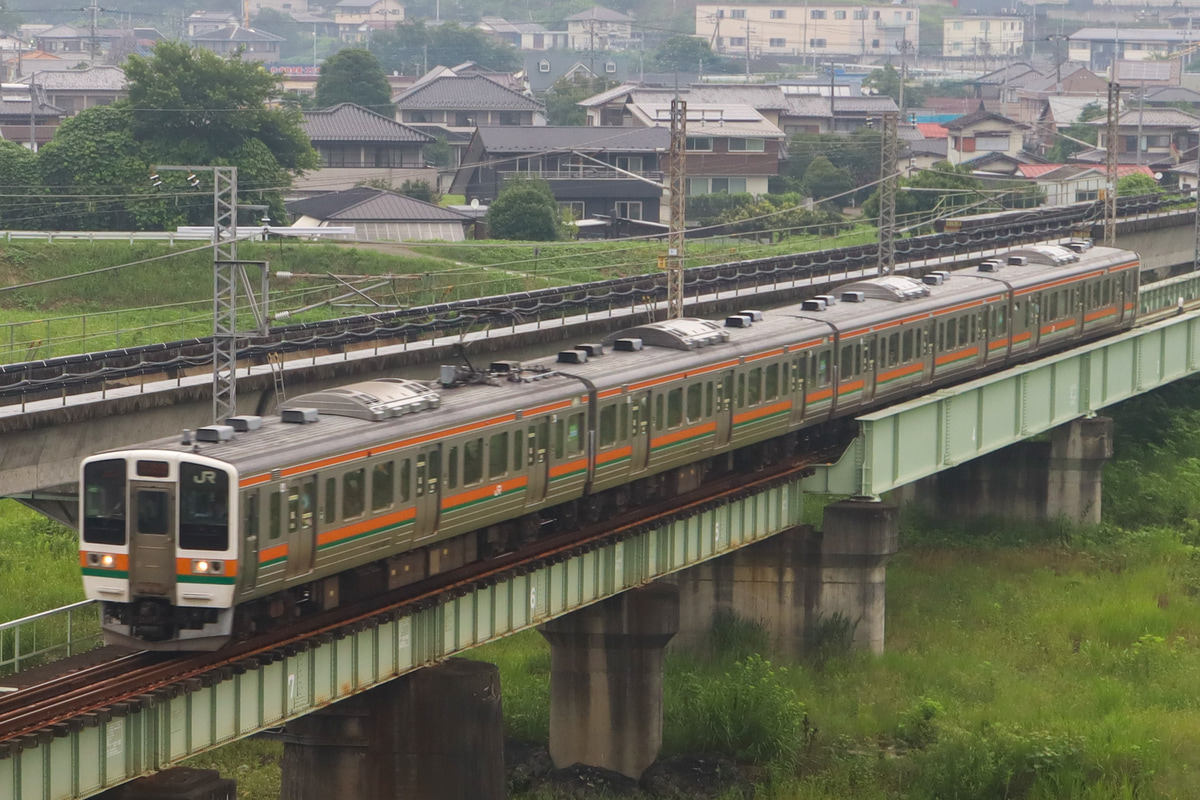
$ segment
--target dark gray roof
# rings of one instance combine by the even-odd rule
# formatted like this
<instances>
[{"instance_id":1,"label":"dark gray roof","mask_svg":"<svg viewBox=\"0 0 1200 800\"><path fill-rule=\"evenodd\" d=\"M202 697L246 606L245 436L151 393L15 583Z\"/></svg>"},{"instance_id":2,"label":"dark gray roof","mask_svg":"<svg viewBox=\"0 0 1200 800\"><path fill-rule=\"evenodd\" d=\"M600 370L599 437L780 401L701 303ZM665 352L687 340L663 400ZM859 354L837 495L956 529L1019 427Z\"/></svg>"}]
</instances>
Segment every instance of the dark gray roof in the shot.
<instances>
[{"instance_id":1,"label":"dark gray roof","mask_svg":"<svg viewBox=\"0 0 1200 800\"><path fill-rule=\"evenodd\" d=\"M117 66L98 66L80 70L59 70L38 72L36 81L39 87L57 91L73 90L108 91L123 91L126 86L124 71ZM16 82L28 84L32 76L16 78Z\"/></svg>"},{"instance_id":2,"label":"dark gray roof","mask_svg":"<svg viewBox=\"0 0 1200 800\"><path fill-rule=\"evenodd\" d=\"M851 113L869 113L898 112L899 110L894 100L889 97L834 97L832 107L835 114L840 112Z\"/></svg>"},{"instance_id":3,"label":"dark gray roof","mask_svg":"<svg viewBox=\"0 0 1200 800\"><path fill-rule=\"evenodd\" d=\"M235 25L195 34L189 38L193 41L252 42L285 42L284 38L265 31L260 31L250 28L245 28L239 25Z\"/></svg>"},{"instance_id":4,"label":"dark gray roof","mask_svg":"<svg viewBox=\"0 0 1200 800\"><path fill-rule=\"evenodd\" d=\"M30 90L26 87L19 87L0 92L0 117L14 119L18 123L27 121L30 110ZM64 112L57 107L50 104L46 98L44 87L37 85L34 89L33 94L37 102L35 115L38 119L55 118L61 118Z\"/></svg>"},{"instance_id":5,"label":"dark gray roof","mask_svg":"<svg viewBox=\"0 0 1200 800\"><path fill-rule=\"evenodd\" d=\"M993 120L1002 124L1021 125L1015 121L996 113L980 108L979 110L941 124L949 130L960 130L971 125L988 120Z\"/></svg>"},{"instance_id":6,"label":"dark gray roof","mask_svg":"<svg viewBox=\"0 0 1200 800\"><path fill-rule=\"evenodd\" d=\"M287 212L323 220L354 221L413 221L436 222L466 222L469 218L463 214L389 191L367 187L356 187L350 189L295 201L287 204Z\"/></svg>"},{"instance_id":7,"label":"dark gray roof","mask_svg":"<svg viewBox=\"0 0 1200 800\"><path fill-rule=\"evenodd\" d=\"M1121 127L1140 126L1147 127L1194 128L1200 125L1200 117L1175 108L1148 108L1141 110L1135 108L1122 111L1117 123ZM1106 125L1107 121L1103 119L1089 121L1087 124L1094 126Z\"/></svg>"},{"instance_id":8,"label":"dark gray roof","mask_svg":"<svg viewBox=\"0 0 1200 800\"><path fill-rule=\"evenodd\" d=\"M552 150L583 150L589 152L615 151L620 152L646 152L665 151L669 148L670 130L664 127L635 128L631 127L535 126L490 126L477 128L477 134L488 153L538 152Z\"/></svg>"},{"instance_id":9,"label":"dark gray roof","mask_svg":"<svg viewBox=\"0 0 1200 800\"><path fill-rule=\"evenodd\" d=\"M1169 86L1148 91L1145 98L1147 103L1168 103L1175 102L1200 103L1200 92L1189 88L1178 86Z\"/></svg>"},{"instance_id":10,"label":"dark gray roof","mask_svg":"<svg viewBox=\"0 0 1200 800\"><path fill-rule=\"evenodd\" d=\"M449 144L465 144L472 138L473 132L468 130L454 129L437 124L428 124L408 123L408 127L435 138L442 138Z\"/></svg>"},{"instance_id":11,"label":"dark gray roof","mask_svg":"<svg viewBox=\"0 0 1200 800\"><path fill-rule=\"evenodd\" d=\"M312 141L358 141L362 142L425 143L434 141L434 137L392 119L351 103L343 103L331 108L302 112L304 117L303 128Z\"/></svg>"},{"instance_id":12,"label":"dark gray roof","mask_svg":"<svg viewBox=\"0 0 1200 800\"><path fill-rule=\"evenodd\" d=\"M451 110L477 110L538 111L543 108L537 101L505 87L487 77L478 75L458 76L444 75L413 87L396 98L396 105L401 109L424 110L438 109Z\"/></svg>"}]
</instances>

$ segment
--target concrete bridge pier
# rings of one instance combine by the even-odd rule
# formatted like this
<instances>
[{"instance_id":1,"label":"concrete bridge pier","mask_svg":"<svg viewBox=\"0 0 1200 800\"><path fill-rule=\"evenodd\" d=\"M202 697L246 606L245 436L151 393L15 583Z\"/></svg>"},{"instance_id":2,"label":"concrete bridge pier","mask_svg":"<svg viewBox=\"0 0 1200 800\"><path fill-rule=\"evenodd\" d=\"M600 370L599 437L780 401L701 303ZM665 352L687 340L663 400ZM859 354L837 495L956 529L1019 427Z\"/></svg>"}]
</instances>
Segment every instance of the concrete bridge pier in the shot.
<instances>
[{"instance_id":1,"label":"concrete bridge pier","mask_svg":"<svg viewBox=\"0 0 1200 800\"><path fill-rule=\"evenodd\" d=\"M281 800L325 800L338 797L386 800L504 800L506 791L503 750L502 710L498 669L490 663L452 659L417 671L288 723L282 767Z\"/></svg>"},{"instance_id":2,"label":"concrete bridge pier","mask_svg":"<svg viewBox=\"0 0 1200 800\"><path fill-rule=\"evenodd\" d=\"M670 583L658 583L626 592L547 623L538 628L551 646L550 718L549 751L556 768L565 768L577 763L608 769L636 779L656 760L662 744L663 714L663 654L666 645L679 628L679 591Z\"/></svg>"},{"instance_id":3,"label":"concrete bridge pier","mask_svg":"<svg viewBox=\"0 0 1200 800\"><path fill-rule=\"evenodd\" d=\"M853 646L879 655L884 650L884 625L886 562L897 550L897 508L877 502L845 501L826 506L822 532L807 526L797 527L680 573L676 578L681 592L681 626L676 645L695 650L704 648L715 619L726 613L764 625L774 654L795 659L805 656L825 633L825 625L841 619L848 626Z\"/></svg>"},{"instance_id":4,"label":"concrete bridge pier","mask_svg":"<svg viewBox=\"0 0 1200 800\"><path fill-rule=\"evenodd\" d=\"M944 516L967 518L991 515L1026 520L1064 519L1078 524L1098 524L1101 520L1102 475L1104 465L1113 453L1113 422L1110 417L1079 418L1050 431L1048 440L1021 442L900 488L896 492L897 501L915 503Z\"/></svg>"}]
</instances>

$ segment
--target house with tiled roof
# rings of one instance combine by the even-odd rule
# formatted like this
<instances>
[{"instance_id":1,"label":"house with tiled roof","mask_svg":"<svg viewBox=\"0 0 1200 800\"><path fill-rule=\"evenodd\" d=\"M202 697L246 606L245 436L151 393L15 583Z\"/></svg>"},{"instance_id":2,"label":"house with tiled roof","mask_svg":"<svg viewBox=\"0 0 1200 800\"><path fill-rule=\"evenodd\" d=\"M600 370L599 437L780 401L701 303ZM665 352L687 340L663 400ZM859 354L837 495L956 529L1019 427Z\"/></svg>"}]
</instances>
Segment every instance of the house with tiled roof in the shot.
<instances>
[{"instance_id":1,"label":"house with tiled roof","mask_svg":"<svg viewBox=\"0 0 1200 800\"><path fill-rule=\"evenodd\" d=\"M1143 164L1154 168L1169 169L1183 160L1194 159L1198 140L1197 129L1200 125L1200 117L1175 108L1134 108L1125 111L1119 116L1116 149L1118 164ZM1078 163L1100 164L1106 161L1107 134L1105 118L1087 123L1098 129L1098 148L1081 151L1072 156L1072 160Z\"/></svg>"},{"instance_id":2,"label":"house with tiled roof","mask_svg":"<svg viewBox=\"0 0 1200 800\"><path fill-rule=\"evenodd\" d=\"M1097 200L1107 184L1107 173L1105 167L1081 164L1046 164L1042 165L1020 165L1017 175L1029 179L1041 188L1045 194L1044 206L1068 205L1072 203ZM1154 171L1145 166L1131 165L1119 165L1117 172L1118 179L1133 174L1141 174L1154 178Z\"/></svg>"},{"instance_id":3,"label":"house with tiled roof","mask_svg":"<svg viewBox=\"0 0 1200 800\"><path fill-rule=\"evenodd\" d=\"M394 99L401 122L408 123L443 125L450 128L469 129L484 125L517 126L546 125L546 119L543 104L482 74L464 75L445 74L417 84Z\"/></svg>"},{"instance_id":4,"label":"house with tiled roof","mask_svg":"<svg viewBox=\"0 0 1200 800\"><path fill-rule=\"evenodd\" d=\"M367 41L371 30L392 28L405 21L405 6L398 0L340 0L332 8L334 20L338 28L340 38L344 41L355 42Z\"/></svg>"},{"instance_id":5,"label":"house with tiled roof","mask_svg":"<svg viewBox=\"0 0 1200 800\"><path fill-rule=\"evenodd\" d=\"M32 139L34 151L53 138L54 133L64 117L62 110L50 104L43 89L36 81L32 87L6 83L0 91L0 138L16 142L28 147ZM31 101L34 109L31 115ZM31 116L33 124L31 129Z\"/></svg>"},{"instance_id":6,"label":"house with tiled roof","mask_svg":"<svg viewBox=\"0 0 1200 800\"><path fill-rule=\"evenodd\" d=\"M669 147L670 132L665 128L606 128L575 126L540 126L523 128L507 127L479 127L473 136L449 191L487 204L496 198L506 182L515 178L536 177L547 181L560 207L576 221L601 216L658 222L668 216L663 206L663 160Z\"/></svg>"},{"instance_id":7,"label":"house with tiled roof","mask_svg":"<svg viewBox=\"0 0 1200 800\"><path fill-rule=\"evenodd\" d=\"M568 45L572 49L590 51L627 48L637 40L633 28L634 18L619 12L599 6L595 6L588 10L566 17Z\"/></svg>"},{"instance_id":8,"label":"house with tiled roof","mask_svg":"<svg viewBox=\"0 0 1200 800\"><path fill-rule=\"evenodd\" d=\"M192 35L188 40L195 46L227 57L239 52L244 61L257 61L267 65L275 64L279 59L281 42L287 41L282 37L265 31L235 25Z\"/></svg>"},{"instance_id":9,"label":"house with tiled roof","mask_svg":"<svg viewBox=\"0 0 1200 800\"><path fill-rule=\"evenodd\" d=\"M566 31L548 29L540 23L532 22L510 22L504 18L484 16L474 26L492 38L505 43L519 50L532 51L545 51L568 47L568 35Z\"/></svg>"},{"instance_id":10,"label":"house with tiled roof","mask_svg":"<svg viewBox=\"0 0 1200 800\"><path fill-rule=\"evenodd\" d=\"M465 214L392 192L370 187L360 186L340 191L289 202L286 209L294 220L293 225L303 227L354 226L355 234L350 238L357 241L464 241L466 228L474 225L473 219Z\"/></svg>"},{"instance_id":11,"label":"house with tiled roof","mask_svg":"<svg viewBox=\"0 0 1200 800\"><path fill-rule=\"evenodd\" d=\"M106 105L128 96L124 70L114 66L97 66L81 70L41 72L36 75L36 84L45 93L50 104L61 110L65 116L73 116L87 108L100 105ZM28 84L32 78L28 75L15 80L19 83Z\"/></svg>"},{"instance_id":12,"label":"house with tiled roof","mask_svg":"<svg viewBox=\"0 0 1200 800\"><path fill-rule=\"evenodd\" d=\"M981 107L978 111L943 123L948 133L947 161L955 165L976 162L985 155L1000 154L1008 157L1014 164L1026 160L1019 156L1024 148L1024 134L1030 127Z\"/></svg>"},{"instance_id":13,"label":"house with tiled roof","mask_svg":"<svg viewBox=\"0 0 1200 800\"><path fill-rule=\"evenodd\" d=\"M302 126L318 153L322 167L295 180L293 184L293 193L298 196L346 189L367 181L379 182L398 188L406 180L422 180L437 188L437 171L427 168L423 151L425 146L435 140L433 136L354 104L344 103L327 109L304 111Z\"/></svg>"},{"instance_id":14,"label":"house with tiled roof","mask_svg":"<svg viewBox=\"0 0 1200 800\"><path fill-rule=\"evenodd\" d=\"M241 22L240 18L235 14L227 12L222 12L199 10L189 15L184 21L186 29L186 33L189 38L197 34L209 32L236 25Z\"/></svg>"}]
</instances>

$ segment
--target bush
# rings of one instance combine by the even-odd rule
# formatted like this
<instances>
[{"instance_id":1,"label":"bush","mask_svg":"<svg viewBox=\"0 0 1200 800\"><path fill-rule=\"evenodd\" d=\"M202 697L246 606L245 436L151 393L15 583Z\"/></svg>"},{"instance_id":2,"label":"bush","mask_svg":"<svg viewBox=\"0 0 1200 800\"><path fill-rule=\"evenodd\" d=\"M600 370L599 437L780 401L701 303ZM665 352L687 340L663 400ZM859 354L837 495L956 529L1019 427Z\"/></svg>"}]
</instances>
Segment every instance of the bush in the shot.
<instances>
[{"instance_id":1,"label":"bush","mask_svg":"<svg viewBox=\"0 0 1200 800\"><path fill-rule=\"evenodd\" d=\"M554 241L560 238L560 216L557 203L546 181L527 179L519 180L509 179L491 205L486 218L492 238L529 241Z\"/></svg>"}]
</instances>

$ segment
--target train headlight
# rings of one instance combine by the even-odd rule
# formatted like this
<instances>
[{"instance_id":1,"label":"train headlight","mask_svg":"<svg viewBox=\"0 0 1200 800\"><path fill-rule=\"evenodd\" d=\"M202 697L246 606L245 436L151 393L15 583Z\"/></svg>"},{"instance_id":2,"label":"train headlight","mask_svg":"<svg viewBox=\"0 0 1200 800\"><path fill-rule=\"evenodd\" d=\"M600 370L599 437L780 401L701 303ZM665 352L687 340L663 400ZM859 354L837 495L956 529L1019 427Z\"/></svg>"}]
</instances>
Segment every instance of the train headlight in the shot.
<instances>
[{"instance_id":1,"label":"train headlight","mask_svg":"<svg viewBox=\"0 0 1200 800\"><path fill-rule=\"evenodd\" d=\"M112 569L116 567L116 558L113 554L88 553L87 558L87 562L89 566L107 569Z\"/></svg>"},{"instance_id":2,"label":"train headlight","mask_svg":"<svg viewBox=\"0 0 1200 800\"><path fill-rule=\"evenodd\" d=\"M108 568L112 568L115 564L116 560L113 555L109 554L105 554L100 557L100 562L101 566Z\"/></svg>"},{"instance_id":3,"label":"train headlight","mask_svg":"<svg viewBox=\"0 0 1200 800\"><path fill-rule=\"evenodd\" d=\"M221 561L195 560L192 563L192 570L193 574L205 575L206 574L221 574L223 565Z\"/></svg>"}]
</instances>

